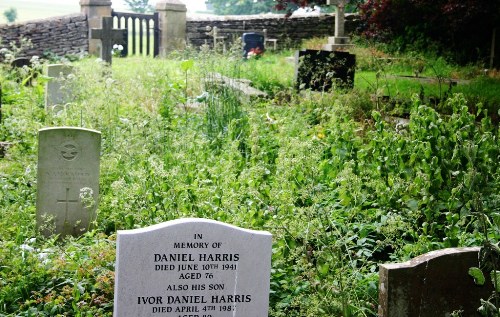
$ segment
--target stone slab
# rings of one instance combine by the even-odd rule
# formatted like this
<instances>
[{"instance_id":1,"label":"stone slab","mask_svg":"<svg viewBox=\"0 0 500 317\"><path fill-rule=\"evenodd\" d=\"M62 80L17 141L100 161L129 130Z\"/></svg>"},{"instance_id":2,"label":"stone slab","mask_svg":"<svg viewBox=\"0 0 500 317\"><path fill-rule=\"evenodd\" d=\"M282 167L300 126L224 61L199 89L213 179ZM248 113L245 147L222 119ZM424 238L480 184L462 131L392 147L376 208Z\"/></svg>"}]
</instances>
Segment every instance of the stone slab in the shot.
<instances>
[{"instance_id":1,"label":"stone slab","mask_svg":"<svg viewBox=\"0 0 500 317\"><path fill-rule=\"evenodd\" d=\"M241 93L245 96L251 99L254 98L267 98L268 94L260 90L251 86L252 82L250 80L242 78L243 79L237 79L224 76L219 73L209 73L207 77L206 76L206 81L210 83L215 83L227 86Z\"/></svg>"},{"instance_id":2,"label":"stone slab","mask_svg":"<svg viewBox=\"0 0 500 317\"><path fill-rule=\"evenodd\" d=\"M171 317L187 316L196 317L264 317L268 316L272 238L271 233L243 229L224 223L206 219L189 218L171 221L141 229L127 230L119 230L117 236L117 253L114 310L114 317L158 316Z\"/></svg>"},{"instance_id":3,"label":"stone slab","mask_svg":"<svg viewBox=\"0 0 500 317\"><path fill-rule=\"evenodd\" d=\"M101 136L100 132L94 130L70 127L42 128L39 135L37 182L37 228L46 236L59 233L61 237L68 235L78 236L88 230L95 219L98 199L99 187L100 152Z\"/></svg>"},{"instance_id":4,"label":"stone slab","mask_svg":"<svg viewBox=\"0 0 500 317\"><path fill-rule=\"evenodd\" d=\"M462 310L461 316L480 316L477 310L481 304L480 299L487 299L492 293L493 287L489 278L484 286L477 286L468 274L469 267L478 267L478 257L479 247L469 247L467 248L451 248L430 252L403 263L385 264L380 265L379 276L379 303L378 316L383 317L406 317L429 316L449 316L452 312Z\"/></svg>"}]
</instances>

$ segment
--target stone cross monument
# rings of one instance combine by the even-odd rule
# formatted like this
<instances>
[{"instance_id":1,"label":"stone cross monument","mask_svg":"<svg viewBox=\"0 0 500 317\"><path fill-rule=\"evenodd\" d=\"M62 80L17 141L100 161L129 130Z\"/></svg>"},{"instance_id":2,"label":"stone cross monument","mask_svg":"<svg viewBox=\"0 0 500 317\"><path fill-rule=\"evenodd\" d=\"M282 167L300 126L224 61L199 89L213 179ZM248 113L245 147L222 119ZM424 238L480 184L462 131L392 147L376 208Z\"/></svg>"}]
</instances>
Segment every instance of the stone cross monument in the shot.
<instances>
[{"instance_id":1,"label":"stone cross monument","mask_svg":"<svg viewBox=\"0 0 500 317\"><path fill-rule=\"evenodd\" d=\"M335 5L335 32L334 37L328 37L328 44L324 45L323 49L329 51L333 51L341 49L346 49L353 44L349 44L350 38L345 35L345 31L344 27L345 23L345 6L348 0L327 0L327 5Z\"/></svg>"},{"instance_id":2,"label":"stone cross monument","mask_svg":"<svg viewBox=\"0 0 500 317\"><path fill-rule=\"evenodd\" d=\"M91 29L90 35L91 39L101 39L100 58L109 64L111 64L112 60L112 50L114 44L126 44L127 30L123 29L113 29L113 17L102 17L102 29Z\"/></svg>"}]
</instances>

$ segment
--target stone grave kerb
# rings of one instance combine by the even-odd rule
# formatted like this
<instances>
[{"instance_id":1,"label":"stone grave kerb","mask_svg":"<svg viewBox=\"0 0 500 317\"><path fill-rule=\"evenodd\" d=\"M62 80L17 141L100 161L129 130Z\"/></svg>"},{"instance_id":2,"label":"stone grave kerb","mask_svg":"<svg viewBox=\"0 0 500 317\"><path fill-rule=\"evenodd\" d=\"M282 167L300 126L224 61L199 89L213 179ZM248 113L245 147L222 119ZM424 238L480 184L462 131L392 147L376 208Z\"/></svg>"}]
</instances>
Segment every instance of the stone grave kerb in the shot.
<instances>
[{"instance_id":1,"label":"stone grave kerb","mask_svg":"<svg viewBox=\"0 0 500 317\"><path fill-rule=\"evenodd\" d=\"M101 29L91 29L90 35L91 39L97 39L101 41L100 54L100 58L109 64L113 63L112 62L112 55L113 45L118 43L122 44L126 44L126 39L128 34L127 30L123 29L113 29L113 17L108 17L104 16L106 17L102 17L102 25Z\"/></svg>"}]
</instances>

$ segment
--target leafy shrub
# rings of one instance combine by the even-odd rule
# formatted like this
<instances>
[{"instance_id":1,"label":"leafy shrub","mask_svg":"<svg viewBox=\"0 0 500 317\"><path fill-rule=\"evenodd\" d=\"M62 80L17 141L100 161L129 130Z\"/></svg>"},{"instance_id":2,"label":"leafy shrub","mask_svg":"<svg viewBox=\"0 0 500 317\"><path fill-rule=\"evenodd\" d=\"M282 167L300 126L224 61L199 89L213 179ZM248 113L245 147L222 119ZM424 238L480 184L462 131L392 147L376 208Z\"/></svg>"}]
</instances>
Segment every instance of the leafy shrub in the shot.
<instances>
[{"instance_id":1,"label":"leafy shrub","mask_svg":"<svg viewBox=\"0 0 500 317\"><path fill-rule=\"evenodd\" d=\"M377 40L390 41L395 49L400 50L416 49L422 51L426 51L435 44L436 49L442 52L449 52L458 61L464 63L468 61L478 61L488 56L491 42L491 35L494 28L499 26L500 16L500 1L496 0L491 1L427 0L369 0L360 6L361 17L364 24L364 34Z\"/></svg>"}]
</instances>

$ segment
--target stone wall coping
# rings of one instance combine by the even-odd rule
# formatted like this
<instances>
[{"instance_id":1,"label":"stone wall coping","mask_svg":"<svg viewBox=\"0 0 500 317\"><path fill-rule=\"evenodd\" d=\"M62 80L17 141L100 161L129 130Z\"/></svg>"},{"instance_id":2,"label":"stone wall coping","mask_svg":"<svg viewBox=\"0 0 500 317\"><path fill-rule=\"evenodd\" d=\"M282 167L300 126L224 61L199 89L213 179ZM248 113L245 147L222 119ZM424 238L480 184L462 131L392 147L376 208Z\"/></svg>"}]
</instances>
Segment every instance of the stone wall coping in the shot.
<instances>
[{"instance_id":1,"label":"stone wall coping","mask_svg":"<svg viewBox=\"0 0 500 317\"><path fill-rule=\"evenodd\" d=\"M59 16L55 16L41 19L36 19L30 20L14 23L5 24L5 23L0 24L0 29L5 28L13 28L20 27L24 25L30 24L45 23L49 23L53 21L57 21L63 19L79 17L85 17L87 16L83 13L75 13L71 14Z\"/></svg>"},{"instance_id":2,"label":"stone wall coping","mask_svg":"<svg viewBox=\"0 0 500 317\"><path fill-rule=\"evenodd\" d=\"M187 21L191 22L204 21L237 21L248 20L271 19L281 19L285 20L287 19L291 20L295 19L312 18L322 18L326 17L335 16L335 13L322 13L318 15L302 14L294 15L288 17L284 14L264 13L266 14L250 15L214 15L192 16L187 15ZM351 16L356 16L357 14L353 13L344 14L346 17Z\"/></svg>"},{"instance_id":3,"label":"stone wall coping","mask_svg":"<svg viewBox=\"0 0 500 317\"><path fill-rule=\"evenodd\" d=\"M112 1L108 0L80 0L80 3L78 3L82 6L110 6L112 5Z\"/></svg>"}]
</instances>

